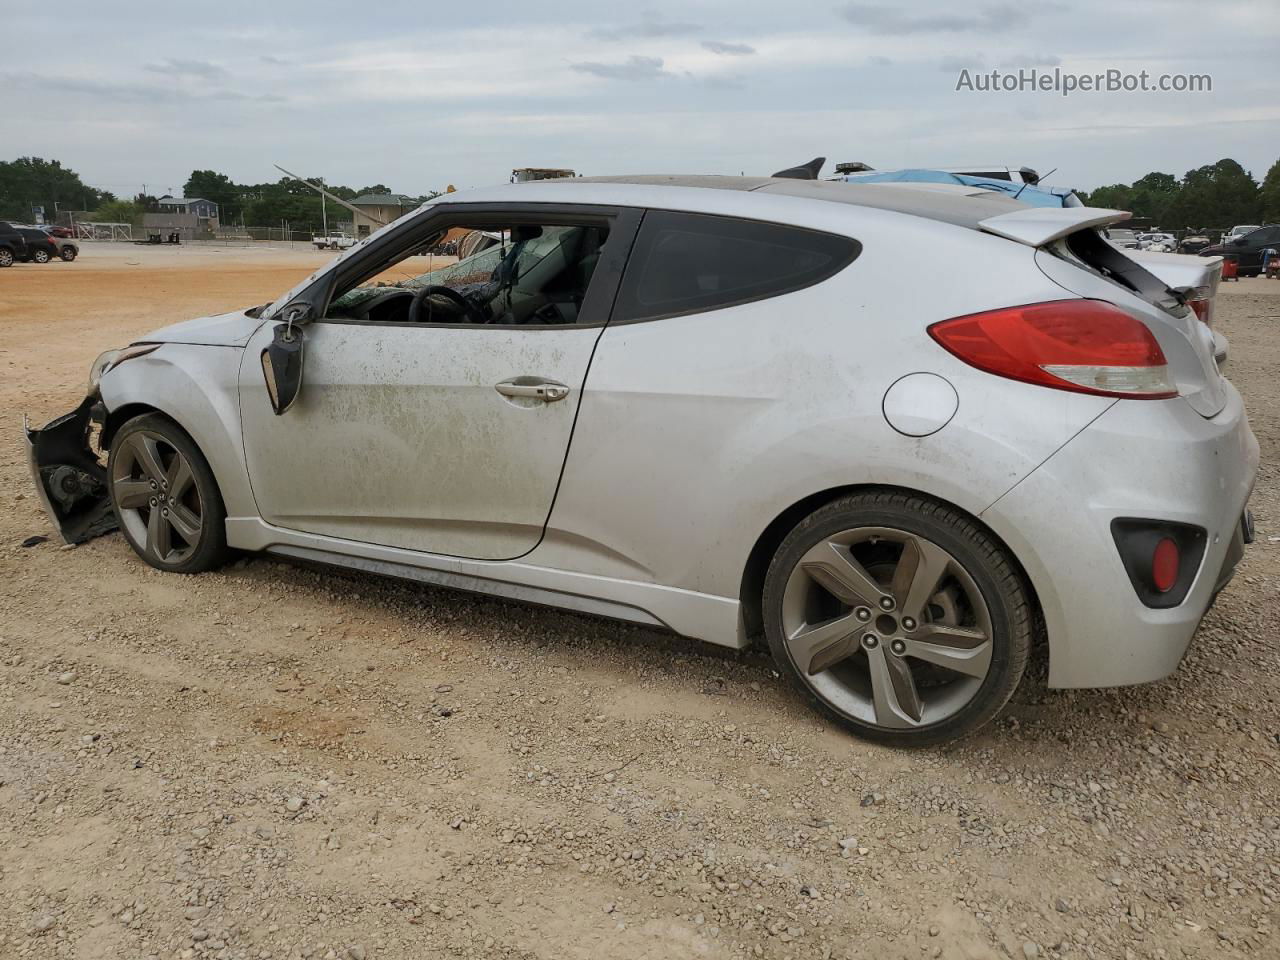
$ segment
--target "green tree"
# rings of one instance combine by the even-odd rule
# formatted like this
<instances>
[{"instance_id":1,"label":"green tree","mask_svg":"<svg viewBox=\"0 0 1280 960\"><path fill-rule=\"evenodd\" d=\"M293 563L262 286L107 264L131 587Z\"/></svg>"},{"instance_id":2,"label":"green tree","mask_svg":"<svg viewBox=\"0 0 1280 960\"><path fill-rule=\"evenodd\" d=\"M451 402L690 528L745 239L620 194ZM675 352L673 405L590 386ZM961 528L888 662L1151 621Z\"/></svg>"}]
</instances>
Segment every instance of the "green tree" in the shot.
<instances>
[{"instance_id":1,"label":"green tree","mask_svg":"<svg viewBox=\"0 0 1280 960\"><path fill-rule=\"evenodd\" d=\"M1259 191L1260 211L1261 216L1258 222L1270 223L1280 221L1280 159L1269 168Z\"/></svg>"},{"instance_id":2,"label":"green tree","mask_svg":"<svg viewBox=\"0 0 1280 960\"><path fill-rule=\"evenodd\" d=\"M91 219L95 222L114 223L129 223L135 226L140 226L144 209L139 203L133 201L111 200L99 205L92 213Z\"/></svg>"},{"instance_id":3,"label":"green tree","mask_svg":"<svg viewBox=\"0 0 1280 960\"><path fill-rule=\"evenodd\" d=\"M183 187L185 197L206 199L218 203L220 220L227 223L235 222L243 211L242 188L237 185L226 175L210 170L194 170Z\"/></svg>"},{"instance_id":4,"label":"green tree","mask_svg":"<svg viewBox=\"0 0 1280 960\"><path fill-rule=\"evenodd\" d=\"M47 218L53 220L58 209L93 209L105 200L113 199L110 193L87 186L73 170L64 167L56 160L49 161L38 157L21 157L12 161L0 161L0 217L21 221L32 220L32 206L43 206Z\"/></svg>"}]
</instances>

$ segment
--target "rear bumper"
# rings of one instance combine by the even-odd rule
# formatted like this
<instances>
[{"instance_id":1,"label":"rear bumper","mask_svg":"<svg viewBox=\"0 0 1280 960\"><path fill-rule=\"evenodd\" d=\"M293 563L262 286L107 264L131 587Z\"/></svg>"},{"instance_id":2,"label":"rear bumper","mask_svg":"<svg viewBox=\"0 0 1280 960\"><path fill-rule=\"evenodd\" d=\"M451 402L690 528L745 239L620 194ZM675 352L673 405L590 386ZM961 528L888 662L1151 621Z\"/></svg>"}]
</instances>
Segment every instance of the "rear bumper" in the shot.
<instances>
[{"instance_id":1,"label":"rear bumper","mask_svg":"<svg viewBox=\"0 0 1280 960\"><path fill-rule=\"evenodd\" d=\"M1215 418L1202 418L1184 401L1119 401L983 514L983 518L1022 561L1040 600L1050 642L1050 687L1102 687L1151 682L1176 670L1203 616L1244 553L1246 504L1257 472L1259 450L1237 391L1228 384L1226 406ZM1120 516L1194 524L1207 530L1205 551L1191 587L1181 605L1165 609L1149 609L1139 599L1125 571L1109 525Z\"/></svg>"}]
</instances>

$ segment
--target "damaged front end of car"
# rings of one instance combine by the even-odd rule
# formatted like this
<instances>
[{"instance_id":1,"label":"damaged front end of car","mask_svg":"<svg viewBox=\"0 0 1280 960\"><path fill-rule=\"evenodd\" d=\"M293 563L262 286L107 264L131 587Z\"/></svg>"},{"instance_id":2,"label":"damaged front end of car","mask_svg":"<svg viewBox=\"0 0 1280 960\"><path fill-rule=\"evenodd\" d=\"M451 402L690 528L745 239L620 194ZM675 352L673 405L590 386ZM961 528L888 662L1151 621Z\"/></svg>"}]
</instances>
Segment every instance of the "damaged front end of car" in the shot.
<instances>
[{"instance_id":1,"label":"damaged front end of car","mask_svg":"<svg viewBox=\"0 0 1280 960\"><path fill-rule=\"evenodd\" d=\"M104 451L95 449L95 437L100 435L105 419L105 408L95 390L72 411L52 421L41 429L32 429L24 416L28 465L44 509L65 543L78 544L116 529L117 521L109 495Z\"/></svg>"}]
</instances>

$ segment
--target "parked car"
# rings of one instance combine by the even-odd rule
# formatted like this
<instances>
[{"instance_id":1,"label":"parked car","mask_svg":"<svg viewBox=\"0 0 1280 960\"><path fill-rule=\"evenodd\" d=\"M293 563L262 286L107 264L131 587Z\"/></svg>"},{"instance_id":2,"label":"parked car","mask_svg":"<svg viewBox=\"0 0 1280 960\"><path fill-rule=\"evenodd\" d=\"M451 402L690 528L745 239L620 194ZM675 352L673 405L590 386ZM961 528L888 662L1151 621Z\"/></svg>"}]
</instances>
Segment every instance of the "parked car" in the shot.
<instances>
[{"instance_id":1,"label":"parked car","mask_svg":"<svg viewBox=\"0 0 1280 960\"><path fill-rule=\"evenodd\" d=\"M1261 225L1238 225L1232 227L1222 239L1223 242L1227 242L1236 238L1245 236L1257 230L1261 229Z\"/></svg>"},{"instance_id":2,"label":"parked car","mask_svg":"<svg viewBox=\"0 0 1280 960\"><path fill-rule=\"evenodd\" d=\"M341 232L320 236L313 236L312 242L319 250L330 249L347 249L355 245L357 241L354 237Z\"/></svg>"},{"instance_id":3,"label":"parked car","mask_svg":"<svg viewBox=\"0 0 1280 960\"><path fill-rule=\"evenodd\" d=\"M1210 238L1201 234L1194 234L1185 237L1178 243L1178 252L1183 254L1194 255L1198 254L1213 243Z\"/></svg>"},{"instance_id":4,"label":"parked car","mask_svg":"<svg viewBox=\"0 0 1280 960\"><path fill-rule=\"evenodd\" d=\"M1127 229L1109 229L1105 231L1106 238L1114 245L1123 249L1139 249L1138 236L1135 231Z\"/></svg>"},{"instance_id":5,"label":"parked car","mask_svg":"<svg viewBox=\"0 0 1280 960\"><path fill-rule=\"evenodd\" d=\"M26 259L27 251L26 240L16 227L6 221L0 221L0 268L9 267L16 261Z\"/></svg>"},{"instance_id":6,"label":"parked car","mask_svg":"<svg viewBox=\"0 0 1280 960\"><path fill-rule=\"evenodd\" d=\"M1237 236L1222 243L1207 246L1200 250L1199 256L1228 256L1236 261L1238 276L1249 277L1257 276L1262 272L1264 252L1269 249L1280 250L1280 225L1272 225L1259 228L1243 236Z\"/></svg>"},{"instance_id":7,"label":"parked car","mask_svg":"<svg viewBox=\"0 0 1280 960\"><path fill-rule=\"evenodd\" d=\"M16 228L26 242L26 254L18 259L39 264L47 263L59 256L59 251L55 240L41 229L31 226L17 226Z\"/></svg>"},{"instance_id":8,"label":"parked car","mask_svg":"<svg viewBox=\"0 0 1280 960\"><path fill-rule=\"evenodd\" d=\"M864 737L895 744L935 743L976 729L999 712L1018 684L1037 636L1048 637L1050 687L1116 686L1160 679L1176 669L1205 611L1231 576L1252 532L1246 509L1259 457L1240 396L1215 365L1211 332L1165 284L1097 233L1127 214L1076 207L1047 213L998 196L769 178L664 176L543 181L445 195L387 226L270 304L163 328L95 361L81 405L27 438L40 498L65 539L75 542L118 522L134 553L159 570L194 574L220 565L233 547L599 614L740 648L762 637L788 679L828 716ZM493 229L502 239L469 259L387 286L374 280L451 229ZM930 282L922 285L902 250L929 250Z\"/></svg>"},{"instance_id":9,"label":"parked car","mask_svg":"<svg viewBox=\"0 0 1280 960\"><path fill-rule=\"evenodd\" d=\"M1177 245L1176 239L1172 234L1162 233L1143 233L1137 235L1137 249L1170 253L1175 252Z\"/></svg>"},{"instance_id":10,"label":"parked car","mask_svg":"<svg viewBox=\"0 0 1280 960\"><path fill-rule=\"evenodd\" d=\"M61 239L74 239L74 233L69 227L57 225L45 225L40 228L53 237Z\"/></svg>"}]
</instances>

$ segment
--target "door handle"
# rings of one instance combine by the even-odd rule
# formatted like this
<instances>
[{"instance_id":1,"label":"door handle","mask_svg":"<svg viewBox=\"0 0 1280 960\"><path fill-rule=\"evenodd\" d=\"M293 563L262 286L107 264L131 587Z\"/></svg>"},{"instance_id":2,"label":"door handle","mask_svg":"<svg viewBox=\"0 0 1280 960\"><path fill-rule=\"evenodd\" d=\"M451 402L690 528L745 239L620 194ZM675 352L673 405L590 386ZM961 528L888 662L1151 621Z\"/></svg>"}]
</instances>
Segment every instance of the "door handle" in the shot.
<instances>
[{"instance_id":1,"label":"door handle","mask_svg":"<svg viewBox=\"0 0 1280 960\"><path fill-rule=\"evenodd\" d=\"M530 376L520 376L496 384L495 388L502 396L537 399L549 403L564 399L570 394L570 388L566 385L556 381Z\"/></svg>"}]
</instances>

